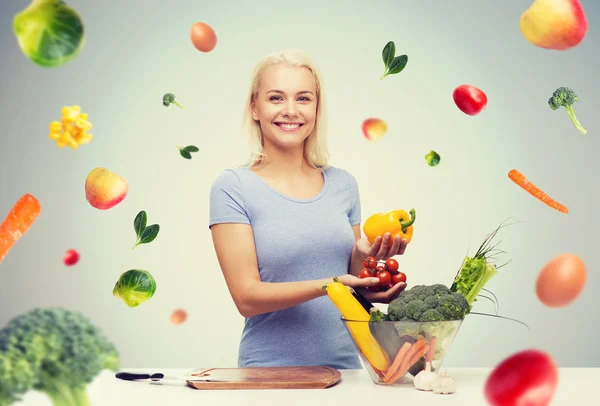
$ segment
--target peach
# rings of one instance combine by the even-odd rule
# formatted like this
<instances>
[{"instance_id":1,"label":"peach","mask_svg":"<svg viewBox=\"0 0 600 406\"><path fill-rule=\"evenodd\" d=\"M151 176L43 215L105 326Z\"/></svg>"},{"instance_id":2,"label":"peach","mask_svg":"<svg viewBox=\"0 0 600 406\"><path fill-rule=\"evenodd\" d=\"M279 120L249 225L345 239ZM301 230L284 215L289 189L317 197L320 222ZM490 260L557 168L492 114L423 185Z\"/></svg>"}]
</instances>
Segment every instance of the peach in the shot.
<instances>
[{"instance_id":1,"label":"peach","mask_svg":"<svg viewBox=\"0 0 600 406\"><path fill-rule=\"evenodd\" d=\"M105 168L99 167L92 170L87 176L85 184L86 198L93 207L100 210L106 210L115 206L124 200L128 193L128 181L123 177L110 171Z\"/></svg>"},{"instance_id":2,"label":"peach","mask_svg":"<svg viewBox=\"0 0 600 406\"><path fill-rule=\"evenodd\" d=\"M535 0L526 11L523 12L520 18L519 26L522 34L529 42L536 46L547 49L560 50L565 50L575 47L582 41L586 34L588 29L588 24L586 16L582 7L578 0Z\"/></svg>"},{"instance_id":3,"label":"peach","mask_svg":"<svg viewBox=\"0 0 600 406\"><path fill-rule=\"evenodd\" d=\"M384 136L387 131L388 127L385 121L375 118L369 118L363 122L362 126L362 130L365 137L369 140L374 141L378 141Z\"/></svg>"}]
</instances>

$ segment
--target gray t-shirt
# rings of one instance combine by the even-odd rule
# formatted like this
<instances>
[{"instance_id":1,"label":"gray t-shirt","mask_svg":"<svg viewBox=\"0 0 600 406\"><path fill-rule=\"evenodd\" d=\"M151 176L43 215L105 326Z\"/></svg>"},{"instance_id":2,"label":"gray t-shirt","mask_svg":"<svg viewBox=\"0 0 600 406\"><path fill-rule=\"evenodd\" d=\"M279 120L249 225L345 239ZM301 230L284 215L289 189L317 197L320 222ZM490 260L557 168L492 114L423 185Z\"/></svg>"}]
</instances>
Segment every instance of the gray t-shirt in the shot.
<instances>
[{"instance_id":1,"label":"gray t-shirt","mask_svg":"<svg viewBox=\"0 0 600 406\"><path fill-rule=\"evenodd\" d=\"M251 225L254 234L260 277L263 282L285 282L331 278L348 273L352 251L355 240L351 227L361 222L359 191L355 178L348 171L330 166L324 170L324 187L318 195L309 199L298 199L287 196L274 189L248 167L225 169L212 184L210 196L210 213L209 226L220 223L242 223ZM340 369L362 369L357 351L348 332L340 319L341 313L326 295L290 308L246 318L240 342L238 367L293 366L328 366Z\"/></svg>"}]
</instances>

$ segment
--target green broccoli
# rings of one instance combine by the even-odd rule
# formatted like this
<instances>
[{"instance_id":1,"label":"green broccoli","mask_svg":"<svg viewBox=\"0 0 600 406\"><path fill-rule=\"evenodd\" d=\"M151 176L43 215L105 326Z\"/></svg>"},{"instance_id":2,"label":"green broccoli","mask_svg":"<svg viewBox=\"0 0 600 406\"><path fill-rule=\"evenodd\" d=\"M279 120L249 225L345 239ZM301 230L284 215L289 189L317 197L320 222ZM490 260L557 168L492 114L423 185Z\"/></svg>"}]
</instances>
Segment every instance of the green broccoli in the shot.
<instances>
[{"instance_id":1,"label":"green broccoli","mask_svg":"<svg viewBox=\"0 0 600 406\"><path fill-rule=\"evenodd\" d=\"M87 386L103 369L118 370L120 362L119 354L114 344L101 334L101 331L81 314L58 308L52 309L35 309L11 320L5 328L0 331L0 406L8 405L22 400L22 395L31 390L44 392L51 399L53 406L86 406L90 404L87 392Z\"/></svg>"},{"instance_id":2,"label":"green broccoli","mask_svg":"<svg viewBox=\"0 0 600 406\"><path fill-rule=\"evenodd\" d=\"M186 107L179 104L175 99L175 95L172 93L166 93L163 97L163 105L167 107L171 104L174 104L179 107L185 109Z\"/></svg>"},{"instance_id":3,"label":"green broccoli","mask_svg":"<svg viewBox=\"0 0 600 406\"><path fill-rule=\"evenodd\" d=\"M578 101L578 96L571 88L567 87L560 87L554 91L552 97L548 101L549 106L553 110L557 110L561 107L564 107L571 120L575 126L582 134L586 134L587 132L579 122L576 117L573 107L573 104Z\"/></svg>"},{"instance_id":4,"label":"green broccoli","mask_svg":"<svg viewBox=\"0 0 600 406\"><path fill-rule=\"evenodd\" d=\"M373 306L370 310L370 321L374 322L385 321L390 321L390 318L383 312L379 309Z\"/></svg>"},{"instance_id":5,"label":"green broccoli","mask_svg":"<svg viewBox=\"0 0 600 406\"><path fill-rule=\"evenodd\" d=\"M421 285L414 286L410 289L404 291L388 305L388 315L391 320L398 321L410 320L415 321L433 321L462 320L470 311L470 307L462 294L453 292L447 287L441 284L436 284L431 286Z\"/></svg>"}]
</instances>

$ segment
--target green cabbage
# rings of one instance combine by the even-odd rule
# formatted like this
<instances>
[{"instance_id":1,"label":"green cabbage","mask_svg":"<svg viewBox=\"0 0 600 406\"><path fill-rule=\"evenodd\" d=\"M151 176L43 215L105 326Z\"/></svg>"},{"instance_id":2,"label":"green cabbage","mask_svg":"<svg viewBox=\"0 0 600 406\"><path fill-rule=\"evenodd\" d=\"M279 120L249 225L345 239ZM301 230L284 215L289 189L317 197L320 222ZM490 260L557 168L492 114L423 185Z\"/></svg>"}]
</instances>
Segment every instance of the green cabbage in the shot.
<instances>
[{"instance_id":1,"label":"green cabbage","mask_svg":"<svg viewBox=\"0 0 600 406\"><path fill-rule=\"evenodd\" d=\"M122 300L130 307L136 307L150 299L155 293L157 285L155 280L151 274L147 271L139 269L131 269L121 275L114 287L112 295Z\"/></svg>"},{"instance_id":2,"label":"green cabbage","mask_svg":"<svg viewBox=\"0 0 600 406\"><path fill-rule=\"evenodd\" d=\"M74 59L80 52L85 42L84 27L81 17L76 11L66 5L64 1L58 0L34 0L24 9L15 15L13 21L13 30L21 50L27 58L39 65L45 67L59 67Z\"/></svg>"}]
</instances>

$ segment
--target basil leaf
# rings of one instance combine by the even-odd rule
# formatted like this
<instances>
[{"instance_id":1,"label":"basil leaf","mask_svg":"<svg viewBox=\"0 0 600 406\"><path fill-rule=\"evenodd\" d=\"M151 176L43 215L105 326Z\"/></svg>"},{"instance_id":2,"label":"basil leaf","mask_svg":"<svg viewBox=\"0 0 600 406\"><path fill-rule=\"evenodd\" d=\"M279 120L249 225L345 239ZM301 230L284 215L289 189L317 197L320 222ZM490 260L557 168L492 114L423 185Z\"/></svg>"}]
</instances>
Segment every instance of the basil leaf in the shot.
<instances>
[{"instance_id":1,"label":"basil leaf","mask_svg":"<svg viewBox=\"0 0 600 406\"><path fill-rule=\"evenodd\" d=\"M190 145L183 148L184 151L191 152L198 152L199 150L196 146Z\"/></svg>"},{"instance_id":2,"label":"basil leaf","mask_svg":"<svg viewBox=\"0 0 600 406\"><path fill-rule=\"evenodd\" d=\"M402 56L395 57L390 64L388 73L386 74L395 74L399 73L404 69L407 64L408 59L407 55L400 55Z\"/></svg>"},{"instance_id":3,"label":"basil leaf","mask_svg":"<svg viewBox=\"0 0 600 406\"><path fill-rule=\"evenodd\" d=\"M154 224L144 229L141 236L139 244L144 244L152 242L157 236L159 232L160 228L158 224Z\"/></svg>"},{"instance_id":4,"label":"basil leaf","mask_svg":"<svg viewBox=\"0 0 600 406\"><path fill-rule=\"evenodd\" d=\"M139 238L146 227L147 220L147 216L146 212L142 209L137 215L134 220L134 229L138 238Z\"/></svg>"},{"instance_id":5,"label":"basil leaf","mask_svg":"<svg viewBox=\"0 0 600 406\"><path fill-rule=\"evenodd\" d=\"M187 151L183 149L180 150L180 154L183 158L187 159L191 159L192 158L190 152Z\"/></svg>"},{"instance_id":6,"label":"basil leaf","mask_svg":"<svg viewBox=\"0 0 600 406\"><path fill-rule=\"evenodd\" d=\"M382 58L386 69L389 68L391 62L393 61L395 53L395 45L393 41L389 41L385 46L382 52Z\"/></svg>"}]
</instances>

